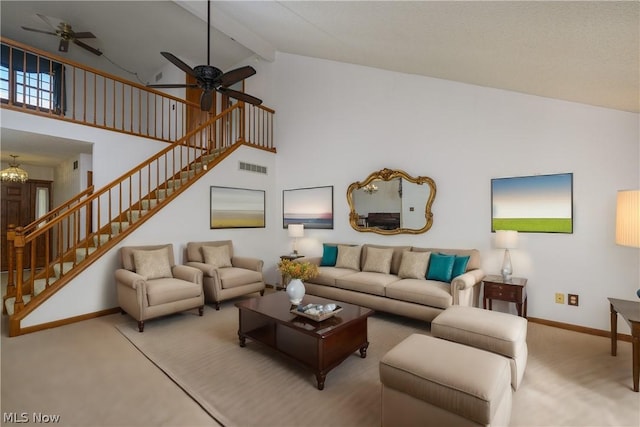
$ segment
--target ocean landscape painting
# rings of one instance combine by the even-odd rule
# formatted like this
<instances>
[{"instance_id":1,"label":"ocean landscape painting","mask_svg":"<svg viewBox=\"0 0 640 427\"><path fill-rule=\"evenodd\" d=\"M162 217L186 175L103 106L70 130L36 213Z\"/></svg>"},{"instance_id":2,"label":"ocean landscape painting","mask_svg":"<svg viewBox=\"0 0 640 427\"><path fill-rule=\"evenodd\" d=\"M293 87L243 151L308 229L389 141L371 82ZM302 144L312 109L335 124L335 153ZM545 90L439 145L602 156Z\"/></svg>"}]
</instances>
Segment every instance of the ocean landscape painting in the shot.
<instances>
[{"instance_id":1,"label":"ocean landscape painting","mask_svg":"<svg viewBox=\"0 0 640 427\"><path fill-rule=\"evenodd\" d=\"M525 232L573 233L573 173L565 173L564 174L540 175L521 177L491 179L492 209L492 231L499 230L513 230Z\"/></svg>"},{"instance_id":2,"label":"ocean landscape painting","mask_svg":"<svg viewBox=\"0 0 640 427\"><path fill-rule=\"evenodd\" d=\"M324 186L320 187L304 188L288 190L283 190L283 228L287 228L289 224L303 224L305 229L333 229L333 186Z\"/></svg>"},{"instance_id":3,"label":"ocean landscape painting","mask_svg":"<svg viewBox=\"0 0 640 427\"><path fill-rule=\"evenodd\" d=\"M225 187L210 186L210 229L231 228L265 228L265 191Z\"/></svg>"}]
</instances>

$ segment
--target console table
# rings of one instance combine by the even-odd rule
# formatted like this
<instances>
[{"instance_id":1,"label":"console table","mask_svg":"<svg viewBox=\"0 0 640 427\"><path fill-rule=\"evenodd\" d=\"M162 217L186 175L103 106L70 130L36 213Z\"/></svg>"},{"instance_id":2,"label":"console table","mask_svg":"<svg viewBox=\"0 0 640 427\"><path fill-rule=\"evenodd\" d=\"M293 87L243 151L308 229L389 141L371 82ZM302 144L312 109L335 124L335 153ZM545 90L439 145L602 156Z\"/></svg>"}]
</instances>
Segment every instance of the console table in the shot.
<instances>
[{"instance_id":1,"label":"console table","mask_svg":"<svg viewBox=\"0 0 640 427\"><path fill-rule=\"evenodd\" d=\"M611 352L612 356L617 356L617 314L620 314L631 328L632 340L632 360L633 382L633 391L639 392L640 364L640 301L632 301L613 298L608 298L610 303L611 333Z\"/></svg>"}]
</instances>

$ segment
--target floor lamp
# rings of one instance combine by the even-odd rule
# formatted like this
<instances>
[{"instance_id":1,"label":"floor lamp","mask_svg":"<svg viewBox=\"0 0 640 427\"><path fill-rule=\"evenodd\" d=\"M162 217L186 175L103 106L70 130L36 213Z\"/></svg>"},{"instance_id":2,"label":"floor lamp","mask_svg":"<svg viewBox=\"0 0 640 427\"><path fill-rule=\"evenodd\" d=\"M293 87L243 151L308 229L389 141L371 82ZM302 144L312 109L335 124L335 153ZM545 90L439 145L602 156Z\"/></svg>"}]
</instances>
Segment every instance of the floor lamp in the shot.
<instances>
[{"instance_id":1,"label":"floor lamp","mask_svg":"<svg viewBox=\"0 0 640 427\"><path fill-rule=\"evenodd\" d=\"M616 220L616 244L631 247L640 248L640 190L620 190L617 195ZM640 299L640 288L636 293Z\"/></svg>"}]
</instances>

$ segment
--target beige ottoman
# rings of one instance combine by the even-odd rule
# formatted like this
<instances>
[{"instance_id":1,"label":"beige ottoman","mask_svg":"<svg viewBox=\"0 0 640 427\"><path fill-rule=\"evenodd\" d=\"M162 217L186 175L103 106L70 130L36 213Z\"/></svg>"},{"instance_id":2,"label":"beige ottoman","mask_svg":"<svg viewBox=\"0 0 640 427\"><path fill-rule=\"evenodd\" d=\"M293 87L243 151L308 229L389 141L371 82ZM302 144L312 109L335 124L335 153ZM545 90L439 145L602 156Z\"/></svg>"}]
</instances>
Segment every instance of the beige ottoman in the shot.
<instances>
[{"instance_id":1,"label":"beige ottoman","mask_svg":"<svg viewBox=\"0 0 640 427\"><path fill-rule=\"evenodd\" d=\"M528 349L526 341L527 331L527 319L510 314L485 310L480 308L461 306L453 306L448 308L431 322L431 332L433 336L485 350L505 356L509 360L511 368L511 385L515 391L521 384L527 363Z\"/></svg>"},{"instance_id":2,"label":"beige ottoman","mask_svg":"<svg viewBox=\"0 0 640 427\"><path fill-rule=\"evenodd\" d=\"M382 386L382 426L422 426L426 425L441 426L508 426L511 417L512 397L510 366L507 359L493 353L425 335L413 334L389 351L382 359L379 366Z\"/></svg>"}]
</instances>

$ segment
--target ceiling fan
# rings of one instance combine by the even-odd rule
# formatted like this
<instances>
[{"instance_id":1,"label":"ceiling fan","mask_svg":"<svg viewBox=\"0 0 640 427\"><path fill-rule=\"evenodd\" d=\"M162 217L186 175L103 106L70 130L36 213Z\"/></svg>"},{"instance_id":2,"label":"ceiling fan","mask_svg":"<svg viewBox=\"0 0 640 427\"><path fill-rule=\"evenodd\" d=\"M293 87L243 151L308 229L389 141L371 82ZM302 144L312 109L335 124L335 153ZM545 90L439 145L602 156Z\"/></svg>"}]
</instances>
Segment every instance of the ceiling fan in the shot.
<instances>
[{"instance_id":1,"label":"ceiling fan","mask_svg":"<svg viewBox=\"0 0 640 427\"><path fill-rule=\"evenodd\" d=\"M74 32L70 24L61 21L56 28L45 15L38 14L36 15L54 30L54 32L45 30L30 28L22 26L22 29L29 31L52 35L59 37L60 41L58 50L61 52L68 52L69 46L69 41L98 56L102 55L102 52L79 40L80 39L91 38L95 38L95 35L90 32Z\"/></svg>"},{"instance_id":2,"label":"ceiling fan","mask_svg":"<svg viewBox=\"0 0 640 427\"><path fill-rule=\"evenodd\" d=\"M225 73L210 64L210 2L208 0L207 5L207 65L200 65L192 68L172 54L168 52L160 52L164 57L179 68L196 79L196 84L165 84L147 85L147 87L160 88L201 88L203 91L200 98L200 106L202 111L209 111L213 103L213 92L216 91L224 95L255 105L260 105L263 101L251 95L228 88L230 86L247 78L255 74L256 70L250 66L246 66L235 69Z\"/></svg>"}]
</instances>

